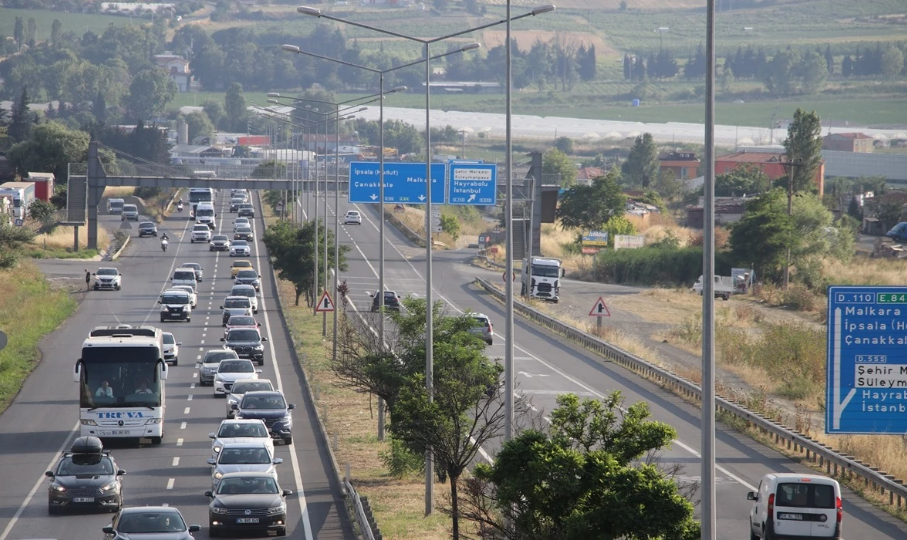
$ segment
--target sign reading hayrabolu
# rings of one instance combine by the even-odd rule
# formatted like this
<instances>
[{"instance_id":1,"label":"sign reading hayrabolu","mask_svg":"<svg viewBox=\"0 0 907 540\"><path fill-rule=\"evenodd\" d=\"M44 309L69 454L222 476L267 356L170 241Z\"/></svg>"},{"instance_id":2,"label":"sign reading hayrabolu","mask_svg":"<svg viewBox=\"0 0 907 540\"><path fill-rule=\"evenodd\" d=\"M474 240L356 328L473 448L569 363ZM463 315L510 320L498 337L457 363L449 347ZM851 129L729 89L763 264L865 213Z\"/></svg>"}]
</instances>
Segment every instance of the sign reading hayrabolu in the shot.
<instances>
[{"instance_id":1,"label":"sign reading hayrabolu","mask_svg":"<svg viewBox=\"0 0 907 540\"><path fill-rule=\"evenodd\" d=\"M621 235L615 235L614 240L614 249L636 249L644 247L645 243L645 236Z\"/></svg>"}]
</instances>

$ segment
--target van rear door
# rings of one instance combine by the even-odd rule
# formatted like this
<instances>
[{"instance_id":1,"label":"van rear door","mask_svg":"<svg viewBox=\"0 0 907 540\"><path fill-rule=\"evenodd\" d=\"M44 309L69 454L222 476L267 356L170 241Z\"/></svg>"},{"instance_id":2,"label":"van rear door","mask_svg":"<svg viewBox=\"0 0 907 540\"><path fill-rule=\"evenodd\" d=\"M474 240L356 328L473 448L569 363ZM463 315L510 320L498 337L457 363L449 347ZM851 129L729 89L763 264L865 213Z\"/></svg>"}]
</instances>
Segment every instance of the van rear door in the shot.
<instances>
[{"instance_id":1,"label":"van rear door","mask_svg":"<svg viewBox=\"0 0 907 540\"><path fill-rule=\"evenodd\" d=\"M826 537L832 536L836 523L836 515L834 487L826 484L818 484L808 478L800 480L782 482L777 485L774 508L774 531L777 536Z\"/></svg>"}]
</instances>

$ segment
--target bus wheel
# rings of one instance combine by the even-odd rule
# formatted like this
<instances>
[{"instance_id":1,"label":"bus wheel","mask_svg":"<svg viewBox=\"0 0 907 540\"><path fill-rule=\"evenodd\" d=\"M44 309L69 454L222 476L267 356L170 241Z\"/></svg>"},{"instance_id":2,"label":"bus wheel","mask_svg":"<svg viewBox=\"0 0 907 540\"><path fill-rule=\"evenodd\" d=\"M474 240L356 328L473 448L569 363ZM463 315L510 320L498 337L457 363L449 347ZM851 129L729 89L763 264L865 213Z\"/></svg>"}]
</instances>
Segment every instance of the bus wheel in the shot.
<instances>
[{"instance_id":1,"label":"bus wheel","mask_svg":"<svg viewBox=\"0 0 907 540\"><path fill-rule=\"evenodd\" d=\"M151 440L152 445L160 445L162 442L162 437L152 437Z\"/></svg>"}]
</instances>

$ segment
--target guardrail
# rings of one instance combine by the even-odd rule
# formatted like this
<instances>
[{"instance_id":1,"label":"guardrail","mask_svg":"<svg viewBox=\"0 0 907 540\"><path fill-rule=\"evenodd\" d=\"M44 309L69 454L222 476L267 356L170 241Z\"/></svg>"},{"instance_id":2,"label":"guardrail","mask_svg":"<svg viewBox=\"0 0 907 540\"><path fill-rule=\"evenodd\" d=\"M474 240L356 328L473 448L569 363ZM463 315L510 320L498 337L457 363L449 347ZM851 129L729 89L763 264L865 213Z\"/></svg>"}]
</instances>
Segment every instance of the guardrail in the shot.
<instances>
[{"instance_id":1,"label":"guardrail","mask_svg":"<svg viewBox=\"0 0 907 540\"><path fill-rule=\"evenodd\" d=\"M848 479L861 478L867 487L872 486L874 491L882 495L888 494L889 504L896 505L900 509L907 499L907 488L902 480L835 450L809 437L756 412L751 411L732 400L716 397L716 412L727 414L745 421L759 429L762 433L773 438L776 444L785 445L788 449L805 456L805 460L824 468L827 475ZM554 332L574 341L608 360L633 371L687 398L701 401L701 388L696 384L574 327L563 323L519 301L514 300L514 311ZM490 294L500 301L504 301L504 293L485 279L477 278L477 282Z\"/></svg>"},{"instance_id":2,"label":"guardrail","mask_svg":"<svg viewBox=\"0 0 907 540\"><path fill-rule=\"evenodd\" d=\"M366 498L360 498L357 492L348 479L345 479L344 482L346 490L352 501L357 521L359 525L359 529L365 540L382 540L382 536L372 515L370 507Z\"/></svg>"}]
</instances>

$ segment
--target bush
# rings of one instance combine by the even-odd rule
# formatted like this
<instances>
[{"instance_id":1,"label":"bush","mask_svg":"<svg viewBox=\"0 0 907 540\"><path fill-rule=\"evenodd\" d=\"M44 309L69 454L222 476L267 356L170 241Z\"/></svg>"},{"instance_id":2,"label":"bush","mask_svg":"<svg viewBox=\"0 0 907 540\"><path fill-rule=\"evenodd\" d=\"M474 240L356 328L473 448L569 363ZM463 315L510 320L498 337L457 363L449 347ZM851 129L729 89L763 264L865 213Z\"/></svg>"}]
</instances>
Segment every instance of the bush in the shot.
<instances>
[{"instance_id":1,"label":"bush","mask_svg":"<svg viewBox=\"0 0 907 540\"><path fill-rule=\"evenodd\" d=\"M380 452L379 457L391 475L397 478L402 478L410 474L418 473L424 471L424 459L422 455L413 452L407 448L402 441L391 437L388 450Z\"/></svg>"},{"instance_id":2,"label":"bush","mask_svg":"<svg viewBox=\"0 0 907 540\"><path fill-rule=\"evenodd\" d=\"M817 297L806 285L800 284L790 284L787 291L783 292L783 303L793 309L801 311L812 311L816 309L817 305Z\"/></svg>"},{"instance_id":3,"label":"bush","mask_svg":"<svg viewBox=\"0 0 907 540\"><path fill-rule=\"evenodd\" d=\"M161 194L162 192L161 188L157 187L137 187L135 190L135 196L144 199L150 199L157 196Z\"/></svg>"},{"instance_id":4,"label":"bush","mask_svg":"<svg viewBox=\"0 0 907 540\"><path fill-rule=\"evenodd\" d=\"M593 274L596 281L611 283L629 283L649 285L666 285L691 286L702 274L702 248L696 247L674 249L667 247L655 248L647 247L638 249L607 250L600 252L596 259ZM730 275L731 259L729 253L716 253L716 273L720 275Z\"/></svg>"},{"instance_id":5,"label":"bush","mask_svg":"<svg viewBox=\"0 0 907 540\"><path fill-rule=\"evenodd\" d=\"M448 234L455 242L459 237L459 233L460 227L458 219L454 216L446 215L442 215L440 219L442 231Z\"/></svg>"}]
</instances>

